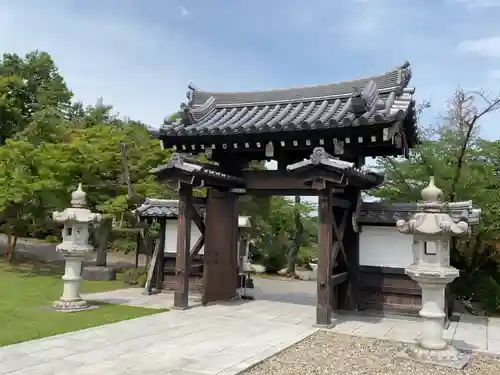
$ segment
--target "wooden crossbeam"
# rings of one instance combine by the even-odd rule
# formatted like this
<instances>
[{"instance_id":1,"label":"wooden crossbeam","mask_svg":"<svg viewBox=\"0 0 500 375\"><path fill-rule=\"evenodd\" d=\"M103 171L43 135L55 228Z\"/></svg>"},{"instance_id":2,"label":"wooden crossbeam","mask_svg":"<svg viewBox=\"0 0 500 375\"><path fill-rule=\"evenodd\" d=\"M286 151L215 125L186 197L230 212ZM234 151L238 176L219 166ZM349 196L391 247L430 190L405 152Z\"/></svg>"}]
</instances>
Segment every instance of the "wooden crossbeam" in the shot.
<instances>
[{"instance_id":1,"label":"wooden crossbeam","mask_svg":"<svg viewBox=\"0 0 500 375\"><path fill-rule=\"evenodd\" d=\"M342 217L339 224L334 216L333 225L333 230L335 234L335 240L333 241L332 252L332 262L335 267L338 264L337 259L339 252L342 252L346 266L348 262L343 241L345 232L345 229L347 221L347 217L349 216L349 210L343 210Z\"/></svg>"},{"instance_id":2,"label":"wooden crossbeam","mask_svg":"<svg viewBox=\"0 0 500 375\"><path fill-rule=\"evenodd\" d=\"M336 274L331 277L331 285L334 286L338 285L344 282L348 279L348 272L344 272L342 273Z\"/></svg>"},{"instance_id":3,"label":"wooden crossbeam","mask_svg":"<svg viewBox=\"0 0 500 375\"><path fill-rule=\"evenodd\" d=\"M205 236L206 235L202 234L197 241L193 247L191 248L190 253L191 261L196 256L204 245L205 240Z\"/></svg>"},{"instance_id":4,"label":"wooden crossbeam","mask_svg":"<svg viewBox=\"0 0 500 375\"><path fill-rule=\"evenodd\" d=\"M198 228L201 234L204 235L205 233L205 225L204 220L199 213L195 208L194 204L190 201L187 204L192 213L192 220Z\"/></svg>"}]
</instances>

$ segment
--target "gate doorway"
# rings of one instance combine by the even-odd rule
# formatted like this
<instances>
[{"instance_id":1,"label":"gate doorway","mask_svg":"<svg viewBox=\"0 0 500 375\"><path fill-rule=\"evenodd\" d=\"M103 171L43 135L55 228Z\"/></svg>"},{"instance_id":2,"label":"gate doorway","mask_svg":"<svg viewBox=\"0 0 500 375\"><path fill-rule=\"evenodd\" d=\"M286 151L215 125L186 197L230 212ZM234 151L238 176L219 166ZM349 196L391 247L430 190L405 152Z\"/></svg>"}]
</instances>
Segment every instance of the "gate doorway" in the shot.
<instances>
[{"instance_id":1,"label":"gate doorway","mask_svg":"<svg viewBox=\"0 0 500 375\"><path fill-rule=\"evenodd\" d=\"M178 220L175 299L177 308L187 307L188 290L192 256L200 245L190 243L190 229L193 222L199 229L204 248L203 303L232 299L237 296L238 196L247 194L257 196L287 195L318 196L318 218L319 224L316 323L329 326L334 310L356 310L358 306L359 237L357 219L361 204L361 191L383 184L383 176L362 169L366 156L408 155L408 150L416 141L414 90L407 88L411 75L410 65L406 63L381 75L346 82L281 90L235 93L208 92L191 86L181 119L165 127L159 134L163 147L177 150L168 163L152 171L161 179L178 182L179 192L179 215ZM205 219L197 215L193 202L193 188L207 188ZM277 160L278 170L249 170L252 161ZM193 160L189 155L206 154L209 163Z\"/></svg>"}]
</instances>

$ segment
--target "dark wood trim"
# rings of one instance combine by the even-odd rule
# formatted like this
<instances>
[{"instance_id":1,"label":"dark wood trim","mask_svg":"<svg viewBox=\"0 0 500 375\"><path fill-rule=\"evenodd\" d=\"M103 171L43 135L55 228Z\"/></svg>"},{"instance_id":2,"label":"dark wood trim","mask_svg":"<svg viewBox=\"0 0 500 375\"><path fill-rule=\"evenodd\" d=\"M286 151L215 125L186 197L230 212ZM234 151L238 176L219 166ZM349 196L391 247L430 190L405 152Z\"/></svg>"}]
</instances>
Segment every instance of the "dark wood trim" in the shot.
<instances>
[{"instance_id":1,"label":"dark wood trim","mask_svg":"<svg viewBox=\"0 0 500 375\"><path fill-rule=\"evenodd\" d=\"M205 243L204 252L203 292L202 301L203 304L223 300L229 300L237 296L237 247L238 225L237 196L229 192L215 189L209 189L208 193L205 219L206 223Z\"/></svg>"},{"instance_id":2,"label":"dark wood trim","mask_svg":"<svg viewBox=\"0 0 500 375\"><path fill-rule=\"evenodd\" d=\"M286 171L274 170L258 170L254 171L245 171L242 175L246 182L246 192L253 195L267 195L272 192L272 195L289 195L293 192L298 192L302 195L318 195L318 190L314 189L307 185L296 175ZM332 191L342 193L343 192L343 188L337 188ZM337 205L346 204L336 198L335 201Z\"/></svg>"},{"instance_id":3,"label":"dark wood trim","mask_svg":"<svg viewBox=\"0 0 500 375\"><path fill-rule=\"evenodd\" d=\"M405 275L405 269L403 268L390 267L376 266L359 266L359 268L360 272L367 273L388 274L401 275Z\"/></svg>"},{"instance_id":4,"label":"dark wood trim","mask_svg":"<svg viewBox=\"0 0 500 375\"><path fill-rule=\"evenodd\" d=\"M332 274L332 244L333 222L332 193L331 188L327 188L319 192L318 203L319 235L318 242L318 260L317 293L316 324L326 326L331 324L334 287L331 282Z\"/></svg>"},{"instance_id":5,"label":"dark wood trim","mask_svg":"<svg viewBox=\"0 0 500 375\"><path fill-rule=\"evenodd\" d=\"M159 218L160 225L159 242L159 258L157 262L156 275L156 288L160 291L163 287L164 275L165 259L164 259L166 236L166 218Z\"/></svg>"},{"instance_id":6,"label":"dark wood trim","mask_svg":"<svg viewBox=\"0 0 500 375\"><path fill-rule=\"evenodd\" d=\"M190 251L190 253L191 261L197 254L198 256L199 252L204 245L205 240L205 236L206 235L202 234L197 241L193 247Z\"/></svg>"},{"instance_id":7,"label":"dark wood trim","mask_svg":"<svg viewBox=\"0 0 500 375\"><path fill-rule=\"evenodd\" d=\"M348 280L348 272L341 272L343 273L336 274L331 277L331 282L332 286L335 286L340 284Z\"/></svg>"},{"instance_id":8,"label":"dark wood trim","mask_svg":"<svg viewBox=\"0 0 500 375\"><path fill-rule=\"evenodd\" d=\"M190 202L192 195L192 187L184 184L180 184L179 194L178 215L177 242L176 267L176 289L174 293L174 307L180 309L184 309L188 308L189 287L189 279L191 267L191 258L189 254L190 250L191 229L191 225L193 213L192 206Z\"/></svg>"},{"instance_id":9,"label":"dark wood trim","mask_svg":"<svg viewBox=\"0 0 500 375\"><path fill-rule=\"evenodd\" d=\"M363 226L376 227L396 228L395 221L394 224L385 223L375 222L369 222L363 221L362 219L358 222L362 232Z\"/></svg>"},{"instance_id":10,"label":"dark wood trim","mask_svg":"<svg viewBox=\"0 0 500 375\"><path fill-rule=\"evenodd\" d=\"M347 285L343 285L339 286L339 293L341 293L342 309L349 310L356 310L358 309L360 281L359 278L359 233L356 232L353 227L352 220L356 210L358 199L362 199L358 189L347 189L346 195L351 204L347 212L347 224L345 228L343 242L345 250L344 256L346 256L345 263L349 277Z\"/></svg>"},{"instance_id":11,"label":"dark wood trim","mask_svg":"<svg viewBox=\"0 0 500 375\"><path fill-rule=\"evenodd\" d=\"M359 283L360 299L358 305L360 310L371 310L415 315L421 309L421 290L418 284L405 274L404 268L398 268L375 266L360 266L359 271L360 285Z\"/></svg>"},{"instance_id":12,"label":"dark wood trim","mask_svg":"<svg viewBox=\"0 0 500 375\"><path fill-rule=\"evenodd\" d=\"M204 219L203 219L195 208L194 204L191 203L193 202L188 202L188 203L190 207L189 207L192 213L192 219L195 224L202 235L204 235L205 231L205 226Z\"/></svg>"}]
</instances>

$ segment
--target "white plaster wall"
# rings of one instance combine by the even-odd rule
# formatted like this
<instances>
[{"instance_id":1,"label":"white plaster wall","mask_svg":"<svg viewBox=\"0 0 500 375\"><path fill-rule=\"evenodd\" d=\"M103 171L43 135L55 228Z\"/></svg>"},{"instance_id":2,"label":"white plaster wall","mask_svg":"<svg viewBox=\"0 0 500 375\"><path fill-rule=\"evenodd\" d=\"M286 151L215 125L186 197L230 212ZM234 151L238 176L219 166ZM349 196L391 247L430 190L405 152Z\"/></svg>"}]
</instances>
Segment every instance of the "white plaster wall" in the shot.
<instances>
[{"instance_id":1,"label":"white plaster wall","mask_svg":"<svg viewBox=\"0 0 500 375\"><path fill-rule=\"evenodd\" d=\"M165 253L176 253L177 249L176 250L177 242L177 226L178 222L176 218L172 220L167 220L166 230L165 237ZM192 222L191 229L191 249L200 237L201 234L197 226ZM204 248L203 246L198 254L204 254Z\"/></svg>"},{"instance_id":2,"label":"white plaster wall","mask_svg":"<svg viewBox=\"0 0 500 375\"><path fill-rule=\"evenodd\" d=\"M359 250L360 254L360 265L367 266L374 266L400 268L404 268L413 262L413 255L412 251L413 235L402 234L394 227L362 226L360 237Z\"/></svg>"}]
</instances>

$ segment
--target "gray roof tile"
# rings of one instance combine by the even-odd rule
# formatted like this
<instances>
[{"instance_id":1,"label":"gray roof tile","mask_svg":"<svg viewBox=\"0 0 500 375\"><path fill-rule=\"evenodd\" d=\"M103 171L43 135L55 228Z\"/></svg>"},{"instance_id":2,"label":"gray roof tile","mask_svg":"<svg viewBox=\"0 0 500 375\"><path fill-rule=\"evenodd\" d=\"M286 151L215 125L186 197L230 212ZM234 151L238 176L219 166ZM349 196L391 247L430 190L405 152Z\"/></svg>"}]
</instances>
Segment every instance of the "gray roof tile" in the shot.
<instances>
[{"instance_id":1,"label":"gray roof tile","mask_svg":"<svg viewBox=\"0 0 500 375\"><path fill-rule=\"evenodd\" d=\"M373 202L366 202L362 204L360 213L358 217L358 223L366 225L374 224L385 225L395 225L397 220L403 219L404 220L408 220L416 213L421 211L418 208L416 203L397 203ZM481 210L477 209L473 209L469 211L469 224L474 225L479 222ZM454 220L459 220L461 212L457 211L451 211L450 214Z\"/></svg>"},{"instance_id":2,"label":"gray roof tile","mask_svg":"<svg viewBox=\"0 0 500 375\"><path fill-rule=\"evenodd\" d=\"M167 136L205 135L249 133L288 130L296 130L316 128L331 128L344 126L391 122L405 118L413 102L414 89L406 88L412 75L409 63L405 64L385 74L338 83L286 89L249 92L240 92L226 93L205 91L190 85L190 103L185 109L185 118L163 128L163 133Z\"/></svg>"},{"instance_id":3,"label":"gray roof tile","mask_svg":"<svg viewBox=\"0 0 500 375\"><path fill-rule=\"evenodd\" d=\"M145 202L134 211L135 215L140 217L165 218L171 218L173 219L178 217L178 200L163 199L159 199L147 198ZM198 211L202 216L204 213L204 206L196 206Z\"/></svg>"},{"instance_id":4,"label":"gray roof tile","mask_svg":"<svg viewBox=\"0 0 500 375\"><path fill-rule=\"evenodd\" d=\"M150 173L160 175L163 173L173 173L177 171L192 176L196 176L204 180L214 181L217 186L221 183L231 184L242 188L245 184L245 180L241 178L217 171L217 166L214 164L202 163L178 153L173 153L167 164L161 165L150 170ZM212 184L208 183L207 186L215 185L212 182Z\"/></svg>"},{"instance_id":5,"label":"gray roof tile","mask_svg":"<svg viewBox=\"0 0 500 375\"><path fill-rule=\"evenodd\" d=\"M360 169L356 168L354 163L341 160L338 158L327 153L324 148L318 147L313 150L310 158L287 166L287 170L291 172L298 172L317 167L319 167L339 173L343 176L341 183L350 184L363 188L373 188L384 182L384 175L372 172L366 172Z\"/></svg>"}]
</instances>

